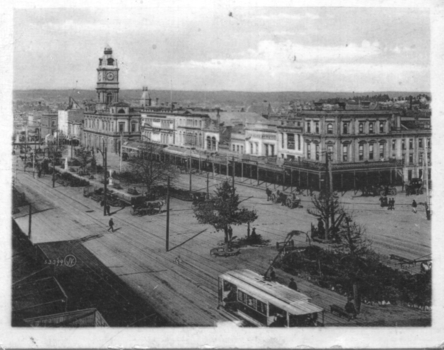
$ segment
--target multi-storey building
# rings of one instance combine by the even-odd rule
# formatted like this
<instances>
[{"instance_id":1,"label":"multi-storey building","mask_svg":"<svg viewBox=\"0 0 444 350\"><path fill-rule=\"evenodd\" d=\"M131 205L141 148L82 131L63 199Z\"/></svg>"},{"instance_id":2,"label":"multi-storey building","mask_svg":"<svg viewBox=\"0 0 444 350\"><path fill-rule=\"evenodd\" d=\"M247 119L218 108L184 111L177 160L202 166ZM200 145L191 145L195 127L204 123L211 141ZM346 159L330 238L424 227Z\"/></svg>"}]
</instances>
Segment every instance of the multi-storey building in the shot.
<instances>
[{"instance_id":1,"label":"multi-storey building","mask_svg":"<svg viewBox=\"0 0 444 350\"><path fill-rule=\"evenodd\" d=\"M296 160L300 161L304 156L304 148L303 125L302 118L298 116L294 116L281 121L277 127L277 153L278 157L289 160Z\"/></svg>"},{"instance_id":2,"label":"multi-storey building","mask_svg":"<svg viewBox=\"0 0 444 350\"><path fill-rule=\"evenodd\" d=\"M117 65L117 61L112 57L112 48L106 47L104 51L104 56L99 59L99 66L97 69L97 86L98 102L94 111L85 111L83 138L83 143L88 146L102 149L104 144L110 150L116 153L120 153L121 142L140 140L140 115L127 103L118 101L119 85L119 69Z\"/></svg>"},{"instance_id":3,"label":"multi-storey building","mask_svg":"<svg viewBox=\"0 0 444 350\"><path fill-rule=\"evenodd\" d=\"M318 168L323 170L327 161L326 157L327 153L332 163L335 182L340 188L344 188L347 184L355 188L371 182L376 183L399 183L422 175L422 153L430 140L430 129L420 128L418 123L415 128L408 126L408 122L397 111L385 110L350 110L318 111L303 111L298 115L303 118L304 130L303 135L305 144L303 161L305 167L313 169L318 163ZM318 173L318 179L321 180L322 173Z\"/></svg>"},{"instance_id":4,"label":"multi-storey building","mask_svg":"<svg viewBox=\"0 0 444 350\"><path fill-rule=\"evenodd\" d=\"M59 133L68 139L72 139L81 140L81 131L83 124L84 116L84 112L80 105L70 96L68 107L64 110L58 110L58 125Z\"/></svg>"},{"instance_id":5,"label":"multi-storey building","mask_svg":"<svg viewBox=\"0 0 444 350\"><path fill-rule=\"evenodd\" d=\"M58 126L58 114L56 113L49 113L47 114L43 114L41 118L41 136L47 140L57 136Z\"/></svg>"}]
</instances>

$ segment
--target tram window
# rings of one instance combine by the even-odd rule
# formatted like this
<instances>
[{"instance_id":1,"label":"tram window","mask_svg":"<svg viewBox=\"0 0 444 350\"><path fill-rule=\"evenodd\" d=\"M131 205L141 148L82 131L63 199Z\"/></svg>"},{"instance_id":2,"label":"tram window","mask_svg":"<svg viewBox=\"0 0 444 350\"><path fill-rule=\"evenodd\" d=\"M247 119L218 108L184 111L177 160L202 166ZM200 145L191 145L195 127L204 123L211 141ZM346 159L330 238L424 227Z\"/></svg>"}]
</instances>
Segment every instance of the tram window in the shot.
<instances>
[{"instance_id":1,"label":"tram window","mask_svg":"<svg viewBox=\"0 0 444 350\"><path fill-rule=\"evenodd\" d=\"M286 313L285 311L270 303L269 306L269 316L281 316L285 314Z\"/></svg>"},{"instance_id":2,"label":"tram window","mask_svg":"<svg viewBox=\"0 0 444 350\"><path fill-rule=\"evenodd\" d=\"M226 281L224 281L224 291L230 291L234 286L233 284Z\"/></svg>"},{"instance_id":3,"label":"tram window","mask_svg":"<svg viewBox=\"0 0 444 350\"><path fill-rule=\"evenodd\" d=\"M300 315L290 315L289 318L290 323L290 327L303 327L316 326L318 317L318 313L312 313L314 314Z\"/></svg>"}]
</instances>

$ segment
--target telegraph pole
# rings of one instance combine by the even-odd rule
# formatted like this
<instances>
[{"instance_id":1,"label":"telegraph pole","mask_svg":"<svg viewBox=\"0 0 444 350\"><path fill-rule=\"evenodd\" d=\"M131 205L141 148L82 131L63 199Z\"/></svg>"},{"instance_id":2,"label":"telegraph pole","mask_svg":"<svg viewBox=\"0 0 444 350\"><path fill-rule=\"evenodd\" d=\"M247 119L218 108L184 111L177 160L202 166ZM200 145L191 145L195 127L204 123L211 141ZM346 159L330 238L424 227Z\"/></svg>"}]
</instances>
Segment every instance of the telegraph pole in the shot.
<instances>
[{"instance_id":1,"label":"telegraph pole","mask_svg":"<svg viewBox=\"0 0 444 350\"><path fill-rule=\"evenodd\" d=\"M106 216L107 197L107 149L105 143L105 139L103 139L103 150L104 168L104 216Z\"/></svg>"},{"instance_id":2,"label":"telegraph pole","mask_svg":"<svg viewBox=\"0 0 444 350\"><path fill-rule=\"evenodd\" d=\"M192 172L191 167L192 169L191 165L192 161L191 155L191 151L190 149L189 165L189 189L190 193L192 190Z\"/></svg>"},{"instance_id":3,"label":"telegraph pole","mask_svg":"<svg viewBox=\"0 0 444 350\"><path fill-rule=\"evenodd\" d=\"M31 234L32 218L32 205L33 204L29 203L29 218L28 237L31 238Z\"/></svg>"},{"instance_id":4,"label":"telegraph pole","mask_svg":"<svg viewBox=\"0 0 444 350\"><path fill-rule=\"evenodd\" d=\"M55 151L53 148L53 168L52 179L53 189L55 186ZM48 154L49 152L49 147L48 149Z\"/></svg>"},{"instance_id":5,"label":"telegraph pole","mask_svg":"<svg viewBox=\"0 0 444 350\"><path fill-rule=\"evenodd\" d=\"M232 172L232 186L234 190L235 180L235 158L233 155L232 160L232 165L233 163Z\"/></svg>"},{"instance_id":6,"label":"telegraph pole","mask_svg":"<svg viewBox=\"0 0 444 350\"><path fill-rule=\"evenodd\" d=\"M206 198L209 199L209 174L207 171L207 178L206 182L207 186L207 193Z\"/></svg>"},{"instance_id":7,"label":"telegraph pole","mask_svg":"<svg viewBox=\"0 0 444 350\"><path fill-rule=\"evenodd\" d=\"M167 186L167 192L166 203L167 207L166 222L166 252L170 251L169 250L169 223L170 205L170 178L168 175Z\"/></svg>"}]
</instances>

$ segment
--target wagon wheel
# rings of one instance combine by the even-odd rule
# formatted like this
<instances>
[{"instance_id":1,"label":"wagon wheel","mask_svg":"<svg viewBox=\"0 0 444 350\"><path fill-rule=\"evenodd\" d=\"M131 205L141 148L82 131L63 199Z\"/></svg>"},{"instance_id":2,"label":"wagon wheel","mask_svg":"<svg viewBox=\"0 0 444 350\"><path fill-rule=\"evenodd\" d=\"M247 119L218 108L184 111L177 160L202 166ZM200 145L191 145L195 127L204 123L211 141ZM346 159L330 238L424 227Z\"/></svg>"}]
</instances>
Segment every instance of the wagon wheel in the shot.
<instances>
[{"instance_id":1,"label":"wagon wheel","mask_svg":"<svg viewBox=\"0 0 444 350\"><path fill-rule=\"evenodd\" d=\"M287 208L288 206L291 210L293 207L293 201L289 198L287 198L286 202Z\"/></svg>"},{"instance_id":2,"label":"wagon wheel","mask_svg":"<svg viewBox=\"0 0 444 350\"><path fill-rule=\"evenodd\" d=\"M270 196L273 203L277 203L277 199L278 199L276 194L272 193L271 196Z\"/></svg>"}]
</instances>

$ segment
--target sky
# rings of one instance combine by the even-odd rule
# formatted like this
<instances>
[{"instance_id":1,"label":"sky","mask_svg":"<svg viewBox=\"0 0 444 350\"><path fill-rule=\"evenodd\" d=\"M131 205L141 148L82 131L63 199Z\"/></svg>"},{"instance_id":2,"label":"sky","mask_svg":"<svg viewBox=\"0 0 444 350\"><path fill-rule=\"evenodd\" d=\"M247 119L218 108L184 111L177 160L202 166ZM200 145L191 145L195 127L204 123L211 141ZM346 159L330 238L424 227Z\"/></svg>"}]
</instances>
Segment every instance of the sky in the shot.
<instances>
[{"instance_id":1,"label":"sky","mask_svg":"<svg viewBox=\"0 0 444 350\"><path fill-rule=\"evenodd\" d=\"M154 7L121 8L16 8L13 13L14 47L13 69L14 89L95 89L98 61L103 54L104 46L110 45L119 64L121 89L139 89L147 85L149 89L198 90L274 91L430 91L430 10L426 8L300 7L189 7L158 6Z\"/></svg>"}]
</instances>

